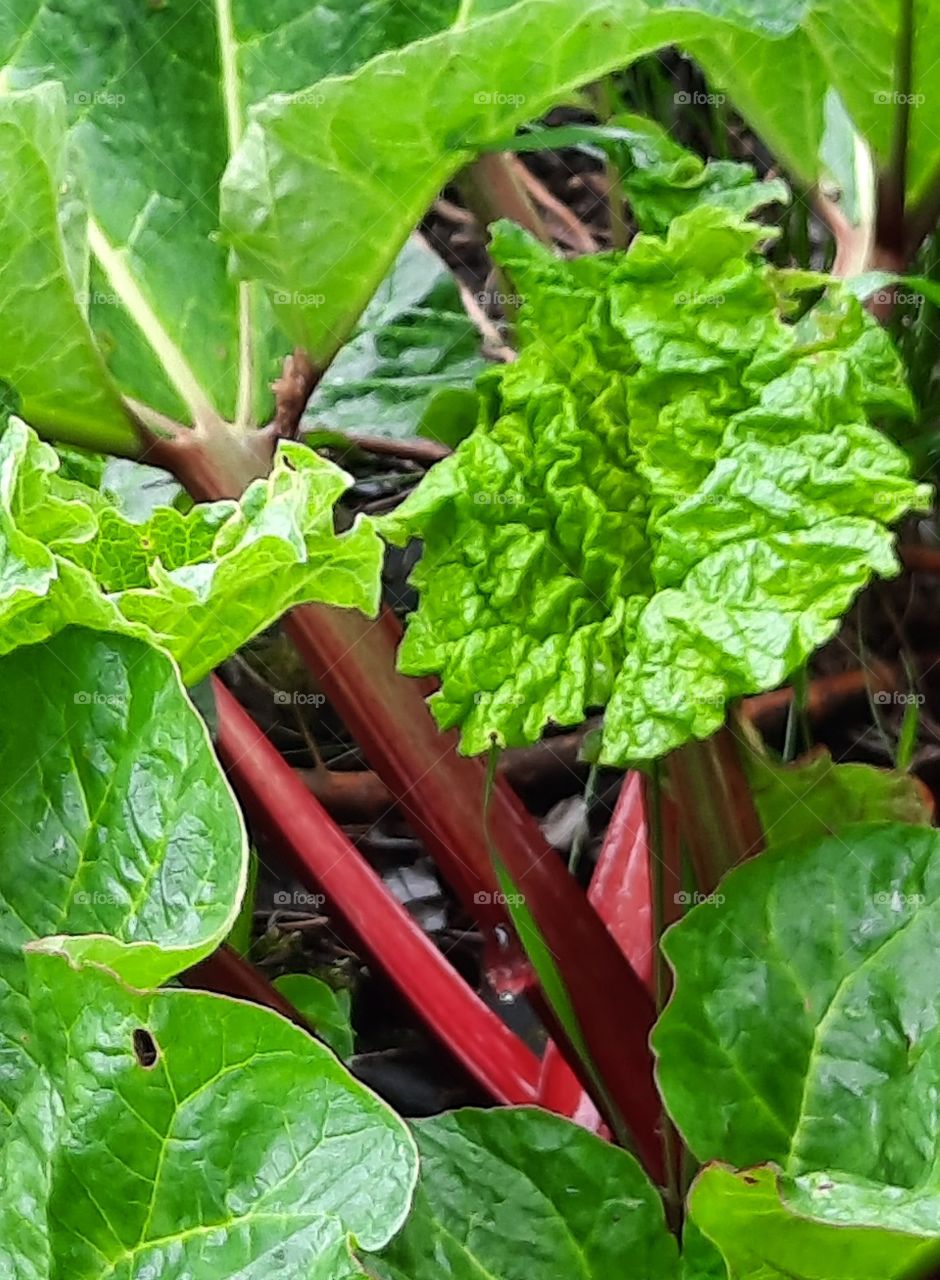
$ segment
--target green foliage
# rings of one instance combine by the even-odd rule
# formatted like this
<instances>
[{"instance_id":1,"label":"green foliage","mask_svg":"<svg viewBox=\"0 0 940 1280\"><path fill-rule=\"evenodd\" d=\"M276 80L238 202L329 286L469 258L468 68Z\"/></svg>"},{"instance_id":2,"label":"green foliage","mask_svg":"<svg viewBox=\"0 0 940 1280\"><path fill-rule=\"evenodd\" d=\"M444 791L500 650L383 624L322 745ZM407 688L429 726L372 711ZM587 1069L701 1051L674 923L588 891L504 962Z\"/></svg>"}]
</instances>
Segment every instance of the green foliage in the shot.
<instances>
[{"instance_id":1,"label":"green foliage","mask_svg":"<svg viewBox=\"0 0 940 1280\"><path fill-rule=\"evenodd\" d=\"M250 485L241 500L196 505L187 512L160 506L143 522L133 522L99 492L57 475L58 457L28 427L14 418L0 438L0 534L3 538L4 573L0 579L0 653L42 640L72 623L139 636L159 645L175 658L191 685L294 604L314 600L376 612L382 546L368 521L360 521L339 537L333 531L333 505L349 483L346 474L300 445L282 443L271 475Z\"/></svg>"},{"instance_id":2,"label":"green foliage","mask_svg":"<svg viewBox=\"0 0 940 1280\"><path fill-rule=\"evenodd\" d=\"M29 954L29 1000L36 1027L35 1052L44 1070L15 1119L0 1164L16 1174L0 1188L0 1223L14 1229L0 1236L0 1266L5 1274L46 1279L66 1275L83 1280L135 1280L148 1275L184 1280L225 1280L236 1275L257 1275L273 1266L288 1280L363 1280L349 1248L380 1249L402 1224L417 1172L414 1145L402 1123L373 1095L352 1080L329 1051L277 1015L250 1005L196 992L134 993L96 965L75 967L48 942Z\"/></svg>"},{"instance_id":3,"label":"green foliage","mask_svg":"<svg viewBox=\"0 0 940 1280\"><path fill-rule=\"evenodd\" d=\"M422 434L441 417L454 414L456 400L462 397L468 402L464 414L473 422L476 411L475 378L484 368L477 329L466 314L453 276L436 254L417 236L407 242L390 273L367 306L354 336L338 355L310 400L306 424L403 438Z\"/></svg>"},{"instance_id":4,"label":"green foliage","mask_svg":"<svg viewBox=\"0 0 940 1280\"><path fill-rule=\"evenodd\" d=\"M407 674L440 673L442 690L430 701L441 727L461 725L463 751L533 742L547 723L578 723L587 707L607 705L600 759L614 765L648 760L720 726L728 699L776 686L834 631L843 612L871 575L897 572L889 524L929 500L929 489L913 483L904 453L872 427L871 418L910 411L901 368L890 341L853 298L833 283L811 309L803 298L823 280L775 270L755 253L765 232L718 210L702 208L675 220L666 239L639 235L627 253L560 262L507 225L497 232L493 248L523 298L520 359L483 380L480 424L455 455L440 463L382 529L395 541L421 536L425 553L413 577L422 597L399 657Z\"/></svg>"},{"instance_id":5,"label":"green foliage","mask_svg":"<svg viewBox=\"0 0 940 1280\"><path fill-rule=\"evenodd\" d=\"M421 1160L421 1176L413 1210L405 1229L379 1258L370 1259L370 1265L383 1280L475 1280L483 1274L495 1280L553 1280L576 1275L587 1280L600 1280L621 1273L628 1259L631 1273L646 1280L674 1280L677 1273L677 1245L666 1229L661 1201L633 1157L557 1117L534 1109L504 1109L488 1112L467 1109L413 1124Z\"/></svg>"},{"instance_id":6,"label":"green foliage","mask_svg":"<svg viewBox=\"0 0 940 1280\"><path fill-rule=\"evenodd\" d=\"M321 1039L325 1041L342 1060L352 1056L354 1045L354 1036L350 1015L351 998L348 990L335 990L325 982L309 974L288 974L275 979L274 986L301 1014Z\"/></svg>"}]
</instances>

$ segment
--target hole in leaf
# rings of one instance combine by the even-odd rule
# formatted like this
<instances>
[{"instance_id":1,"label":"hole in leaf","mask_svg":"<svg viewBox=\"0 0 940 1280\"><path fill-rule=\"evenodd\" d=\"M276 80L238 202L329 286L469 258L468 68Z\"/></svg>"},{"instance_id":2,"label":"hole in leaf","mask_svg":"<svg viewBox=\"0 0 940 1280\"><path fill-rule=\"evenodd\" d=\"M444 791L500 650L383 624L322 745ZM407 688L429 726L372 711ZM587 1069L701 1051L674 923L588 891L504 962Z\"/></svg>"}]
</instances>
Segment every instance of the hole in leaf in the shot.
<instances>
[{"instance_id":1,"label":"hole in leaf","mask_svg":"<svg viewBox=\"0 0 940 1280\"><path fill-rule=\"evenodd\" d=\"M145 1068L152 1068L157 1062L159 1055L159 1051L156 1043L149 1031L144 1028L136 1028L133 1033L133 1046L135 1055L140 1065Z\"/></svg>"}]
</instances>

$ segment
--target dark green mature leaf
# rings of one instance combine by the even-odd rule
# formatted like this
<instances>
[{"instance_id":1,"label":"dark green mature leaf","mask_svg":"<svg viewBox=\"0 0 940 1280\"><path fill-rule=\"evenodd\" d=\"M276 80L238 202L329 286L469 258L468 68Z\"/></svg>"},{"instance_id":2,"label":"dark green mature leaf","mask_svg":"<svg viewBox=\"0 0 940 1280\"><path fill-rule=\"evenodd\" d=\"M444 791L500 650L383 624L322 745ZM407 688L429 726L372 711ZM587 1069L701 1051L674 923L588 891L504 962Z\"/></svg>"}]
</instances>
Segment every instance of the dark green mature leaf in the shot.
<instances>
[{"instance_id":1,"label":"dark green mature leaf","mask_svg":"<svg viewBox=\"0 0 940 1280\"><path fill-rule=\"evenodd\" d=\"M21 422L13 419L0 440L0 653L44 639L71 623L140 636L164 647L178 662L188 683L193 683L293 605L313 600L374 612L378 603L381 544L370 523L361 520L339 537L333 530L333 505L350 481L346 474L301 445L282 443L270 476L252 483L240 500L197 505L185 513L170 507L157 508L145 522L133 522L97 492L57 476L58 456Z\"/></svg>"},{"instance_id":2,"label":"dark green mature leaf","mask_svg":"<svg viewBox=\"0 0 940 1280\"><path fill-rule=\"evenodd\" d=\"M266 420L273 407L269 386L289 345L272 321L270 306L259 288L230 279L226 250L217 237L219 181L229 157L241 138L248 106L270 93L294 90L330 74L344 74L389 47L422 37L452 14L455 4L430 0L381 12L341 0L327 7L288 0L262 10L241 0L140 2L124 0L98 7L77 1L20 0L0 26L0 59L5 87L19 89L47 79L63 82L70 127L70 161L87 201L89 224L72 228L77 271L74 283L121 391L182 421L226 419L246 425ZM5 261L12 247L28 276L23 296L16 298L13 274L6 274L5 317L13 299L24 318L0 345L0 375L19 387L19 376L45 377L43 355L69 375L68 391L51 378L39 401L24 401L24 415L36 425L58 433L71 408L70 436L110 447L91 411L96 394L118 418L112 431L129 433L64 278L56 280L35 253L36 236L41 233L51 263L56 246L55 214L60 175L54 134L61 136L62 119L44 124L36 155L8 131L0 130L0 235ZM43 282L44 311L37 311L35 289ZM55 349L63 333L72 348Z\"/></svg>"},{"instance_id":3,"label":"dark green mature leaf","mask_svg":"<svg viewBox=\"0 0 940 1280\"><path fill-rule=\"evenodd\" d=\"M113 967L135 985L159 984L214 950L233 923L246 878L247 842L239 811L211 748L206 728L189 702L171 660L140 641L71 628L44 645L25 648L0 659L0 685L4 692L4 716L0 726L0 984L4 1014L0 1030L0 1105L11 1109L33 1073L33 1063L22 947L44 935L70 934L62 947Z\"/></svg>"},{"instance_id":4,"label":"dark green mature leaf","mask_svg":"<svg viewBox=\"0 0 940 1280\"><path fill-rule=\"evenodd\" d=\"M370 1259L370 1267L385 1280L469 1280L560 1280L575 1276L590 1280L605 1280L625 1272L647 1280L674 1280L678 1273L677 1246L666 1227L660 1198L632 1156L558 1117L533 1109L501 1109L490 1111L464 1110L413 1124L421 1160L421 1176L411 1217L402 1233L380 1257Z\"/></svg>"},{"instance_id":5,"label":"dark green mature leaf","mask_svg":"<svg viewBox=\"0 0 940 1280\"><path fill-rule=\"evenodd\" d=\"M932 1188L940 1121L933 1098L940 1048L936 1014L940 983L935 967L922 961L935 950L940 913L940 834L932 828L885 823L854 826L808 844L775 849L731 873L721 884L715 902L698 907L666 934L662 946L676 973L675 992L653 1035L660 1088L671 1115L699 1160L724 1159L740 1167L774 1160L791 1176L830 1168L871 1183L922 1191Z\"/></svg>"},{"instance_id":6,"label":"dark green mature leaf","mask_svg":"<svg viewBox=\"0 0 940 1280\"><path fill-rule=\"evenodd\" d=\"M59 213L60 203L74 200L64 168L63 156L66 134L66 103L60 86L46 84L26 93L0 96L0 247L5 265L0 280L0 311L4 320L0 345L0 377L15 389L20 413L53 429L61 439L81 441L90 429L103 448L125 451L134 447L137 437L92 336L79 293L81 281L73 275Z\"/></svg>"},{"instance_id":7,"label":"dark green mature leaf","mask_svg":"<svg viewBox=\"0 0 940 1280\"><path fill-rule=\"evenodd\" d=\"M0 1271L17 1276L82 1280L221 1280L277 1274L285 1280L338 1280L363 1276L349 1248L381 1249L405 1219L417 1171L416 1149L405 1127L378 1098L351 1079L332 1053L288 1022L262 1008L196 992L133 993L95 965L75 968L47 942L29 956L31 1002L37 1029L37 1049L55 1092L18 1119L14 1142L29 1145L34 1159L0 1191L0 1222L29 1207L47 1256L37 1256L28 1224L0 1241Z\"/></svg>"},{"instance_id":8,"label":"dark green mature leaf","mask_svg":"<svg viewBox=\"0 0 940 1280\"><path fill-rule=\"evenodd\" d=\"M831 634L851 600L871 575L897 572L890 526L906 509L926 504L930 489L913 483L905 454L870 424L872 416L910 411L900 363L890 341L854 299L836 286L805 315L800 295L822 279L776 271L755 254L764 232L719 210L702 208L676 219L666 240L639 235L628 253L561 262L508 226L497 233L493 248L522 296L520 359L483 379L481 424L453 456L442 461L382 528L393 541L422 537L425 551L413 578L422 596L399 655L406 674L441 673L441 690L430 702L442 728L461 724L466 752L536 741L546 723L577 723L588 707L608 704L600 758L615 765L648 760L719 727L727 699L776 686Z\"/></svg>"},{"instance_id":9,"label":"dark green mature leaf","mask_svg":"<svg viewBox=\"0 0 940 1280\"><path fill-rule=\"evenodd\" d=\"M740 1173L712 1164L700 1174L690 1193L690 1208L695 1220L720 1247L728 1265L730 1280L911 1280L931 1274L940 1261L940 1199L936 1192L916 1194L898 1188L878 1189L864 1183L826 1174L790 1179L769 1168L756 1168Z\"/></svg>"},{"instance_id":10,"label":"dark green mature leaf","mask_svg":"<svg viewBox=\"0 0 940 1280\"><path fill-rule=\"evenodd\" d=\"M454 278L442 261L419 237L412 237L405 245L394 266L365 311L356 334L336 358L311 399L305 421L309 424L402 438L418 435L443 394L465 394L472 423L477 410L473 381L486 366L480 354L480 335L464 308Z\"/></svg>"}]
</instances>

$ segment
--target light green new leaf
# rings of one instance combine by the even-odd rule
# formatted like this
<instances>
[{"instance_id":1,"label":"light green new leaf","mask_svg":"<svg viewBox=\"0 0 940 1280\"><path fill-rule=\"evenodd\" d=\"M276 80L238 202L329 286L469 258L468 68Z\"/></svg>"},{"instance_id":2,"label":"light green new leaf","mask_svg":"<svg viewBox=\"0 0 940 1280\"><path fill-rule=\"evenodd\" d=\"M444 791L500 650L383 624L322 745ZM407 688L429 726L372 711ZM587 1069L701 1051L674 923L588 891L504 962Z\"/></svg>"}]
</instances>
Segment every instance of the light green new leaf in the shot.
<instances>
[{"instance_id":1,"label":"light green new leaf","mask_svg":"<svg viewBox=\"0 0 940 1280\"><path fill-rule=\"evenodd\" d=\"M679 144L656 122L637 115L615 116L601 133L602 143L621 173L624 191L638 228L642 231L664 233L675 217L702 205L725 209L743 219L766 205L789 202L789 188L780 178L759 181L752 166L727 160L704 161L693 152Z\"/></svg>"},{"instance_id":2,"label":"light green new leaf","mask_svg":"<svg viewBox=\"0 0 940 1280\"><path fill-rule=\"evenodd\" d=\"M350 1016L350 993L345 990L335 990L325 982L311 975L298 973L284 975L274 980L274 986L302 1015L313 1030L344 1061L353 1055L354 1037Z\"/></svg>"},{"instance_id":3,"label":"light green new leaf","mask_svg":"<svg viewBox=\"0 0 940 1280\"><path fill-rule=\"evenodd\" d=\"M81 441L90 430L101 447L121 452L134 448L136 435L92 335L81 298L82 280L72 273L59 206L76 201L63 167L66 130L65 97L60 85L45 84L29 92L0 96L0 249L3 259L0 294L3 329L0 345L0 377L16 391L20 413L54 431L59 439Z\"/></svg>"},{"instance_id":4,"label":"light green new leaf","mask_svg":"<svg viewBox=\"0 0 940 1280\"><path fill-rule=\"evenodd\" d=\"M61 1123L39 1179L30 1179L33 1213L41 1206L48 1261L40 1263L25 1233L0 1241L0 1271L42 1280L145 1280L226 1280L277 1275L286 1280L363 1280L351 1249L381 1249L405 1219L417 1172L415 1146L405 1127L381 1101L351 1078L327 1049L270 1011L220 997L185 991L134 993L97 966L73 967L65 956L45 944L29 956L30 992L40 1058L57 1095ZM20 1124L39 1148L45 1119L39 1115ZM0 1189L0 1221L21 1185L18 1179Z\"/></svg>"},{"instance_id":5,"label":"light green new leaf","mask_svg":"<svg viewBox=\"0 0 940 1280\"><path fill-rule=\"evenodd\" d=\"M722 1159L741 1167L773 1160L791 1177L830 1168L877 1185L936 1191L939 1126L934 1083L940 1062L937 1015L940 981L935 967L922 960L936 948L940 917L940 834L932 828L881 823L845 827L832 837L772 850L731 873L720 885L715 903L702 904L666 934L662 947L676 974L675 992L653 1035L659 1085L668 1109L694 1154L701 1160Z\"/></svg>"},{"instance_id":6,"label":"light green new leaf","mask_svg":"<svg viewBox=\"0 0 940 1280\"><path fill-rule=\"evenodd\" d=\"M194 684L251 637L296 604L314 600L374 613L379 600L381 544L371 524L360 519L343 535L333 533L333 506L350 481L345 473L301 445L282 443L269 477L253 482L240 500L197 505L185 513L170 507L157 508L144 522L131 521L98 492L58 477L56 453L14 418L0 439L0 653L44 639L70 623L141 636L166 649L178 662L187 683Z\"/></svg>"},{"instance_id":7,"label":"light green new leaf","mask_svg":"<svg viewBox=\"0 0 940 1280\"><path fill-rule=\"evenodd\" d=\"M705 738L721 724L728 699L777 686L837 628L841 615L871 575L897 573L890 526L909 508L926 505L930 489L911 480L909 460L870 420L911 410L900 363L887 335L836 285L809 311L802 297L825 279L777 271L755 253L765 232L718 209L701 208L674 220L667 239L638 235L628 252L562 263L508 225L497 232L493 247L522 298L520 359L481 380L481 423L455 454L438 465L381 528L394 542L421 537L425 552L412 578L421 596L399 655L406 674L441 674L441 690L430 701L441 727L461 726L464 752L533 742L547 723L578 724L587 708L607 705L600 759L613 765L648 761L692 738Z\"/></svg>"},{"instance_id":8,"label":"light green new leaf","mask_svg":"<svg viewBox=\"0 0 940 1280\"><path fill-rule=\"evenodd\" d=\"M690 1209L694 1220L720 1248L727 1262L730 1280L907 1280L932 1274L940 1259L940 1197L937 1193L917 1194L898 1188L877 1188L836 1175L820 1174L791 1179L770 1168L755 1168L739 1173L713 1164L700 1173L690 1193Z\"/></svg>"},{"instance_id":9,"label":"light green new leaf","mask_svg":"<svg viewBox=\"0 0 940 1280\"><path fill-rule=\"evenodd\" d=\"M464 416L475 421L476 397L472 384L485 365L480 353L480 335L465 311L452 273L419 236L409 239L390 272L365 311L356 333L337 357L311 397L304 425L346 430L403 438L424 433L425 421L441 411L434 408L446 396L447 412L453 414L455 397L463 396L467 403Z\"/></svg>"},{"instance_id":10,"label":"light green new leaf","mask_svg":"<svg viewBox=\"0 0 940 1280\"><path fill-rule=\"evenodd\" d=\"M477 1280L484 1275L492 1280L605 1280L623 1273L649 1280L675 1280L678 1273L677 1247L665 1224L661 1200L634 1157L563 1119L536 1109L501 1109L489 1111L465 1110L413 1123L421 1161L421 1173L414 1208L404 1230L381 1256L369 1259L369 1267L384 1280Z\"/></svg>"},{"instance_id":11,"label":"light green new leaf","mask_svg":"<svg viewBox=\"0 0 940 1280\"><path fill-rule=\"evenodd\" d=\"M0 1105L12 1108L34 1072L22 947L44 935L71 934L62 946L111 966L135 984L158 984L212 952L231 927L244 887L248 847L240 814L213 752L205 725L188 700L171 660L138 640L69 628L44 645L21 649L0 659L0 685L4 693L4 716L0 726L0 980L4 1013L0 1031Z\"/></svg>"},{"instance_id":12,"label":"light green new leaf","mask_svg":"<svg viewBox=\"0 0 940 1280\"><path fill-rule=\"evenodd\" d=\"M74 282L114 377L124 394L183 421L225 419L247 425L265 421L274 409L270 386L290 345L273 324L270 307L259 288L231 279L227 250L217 237L220 175L241 137L249 105L272 93L287 92L354 67L389 47L419 38L451 7L427 0L377 15L373 6L339 3L327 13L300 0L287 0L263 10L242 0L141 3L123 0L100 7L76 1L18 0L12 20L0 20L0 61L3 86L14 90L57 79L64 86L69 128L69 166L89 213L88 224L71 228L78 271ZM9 316L12 297L33 329L21 354L0 341L0 376L18 384L5 370L5 359L37 363L32 378L49 380L42 401L23 409L32 424L58 433L63 413L77 415L69 437L105 443L89 409L102 362L92 348L74 368L70 386L57 385L55 370L69 352L60 342L91 344L58 263L55 282L35 247L40 232L50 261L56 245L56 200L75 201L74 189L63 197L55 149L43 138L37 153L0 128L0 243L6 263L11 246L26 277L14 298L14 277L5 271L4 317ZM36 289L42 284L46 311L36 309ZM73 409L70 387L79 392Z\"/></svg>"}]
</instances>

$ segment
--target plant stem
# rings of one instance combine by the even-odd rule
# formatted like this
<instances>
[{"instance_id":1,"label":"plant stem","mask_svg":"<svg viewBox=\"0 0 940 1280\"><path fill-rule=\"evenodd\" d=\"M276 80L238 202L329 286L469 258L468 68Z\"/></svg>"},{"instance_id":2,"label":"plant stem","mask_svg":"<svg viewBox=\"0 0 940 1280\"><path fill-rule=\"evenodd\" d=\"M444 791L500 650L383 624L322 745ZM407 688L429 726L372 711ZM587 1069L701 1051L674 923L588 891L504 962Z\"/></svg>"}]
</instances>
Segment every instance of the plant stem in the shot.
<instances>
[{"instance_id":1,"label":"plant stem","mask_svg":"<svg viewBox=\"0 0 940 1280\"><path fill-rule=\"evenodd\" d=\"M214 680L219 720L218 750L240 799L261 829L273 836L274 845L302 881L328 894L332 911L341 916L363 947L472 1075L500 1102L518 1104L535 1101L540 1068L535 1056L472 992L342 832L330 818L228 690Z\"/></svg>"},{"instance_id":2,"label":"plant stem","mask_svg":"<svg viewBox=\"0 0 940 1280\"><path fill-rule=\"evenodd\" d=\"M699 890L706 894L712 893L725 873L763 848L764 838L738 754L738 743L726 726L704 742L693 741L674 751L666 759L666 773L679 812L681 829L692 860Z\"/></svg>"}]
</instances>

